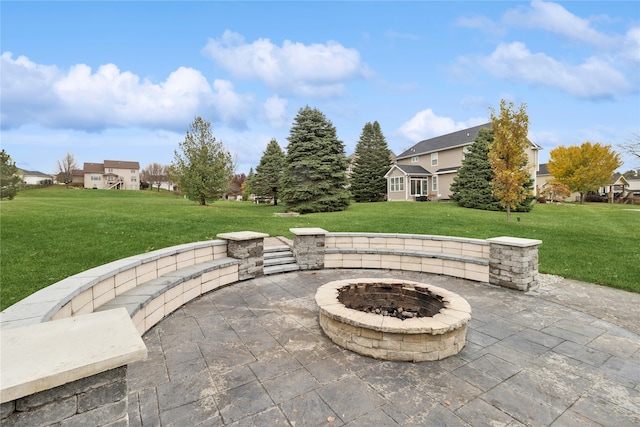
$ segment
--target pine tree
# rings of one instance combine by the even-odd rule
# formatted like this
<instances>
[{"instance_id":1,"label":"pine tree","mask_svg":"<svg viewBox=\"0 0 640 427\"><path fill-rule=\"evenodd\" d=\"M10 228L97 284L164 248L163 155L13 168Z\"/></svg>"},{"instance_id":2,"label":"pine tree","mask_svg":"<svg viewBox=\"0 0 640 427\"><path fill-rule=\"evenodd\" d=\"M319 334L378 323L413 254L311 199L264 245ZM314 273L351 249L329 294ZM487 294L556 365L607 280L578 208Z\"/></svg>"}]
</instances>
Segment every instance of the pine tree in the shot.
<instances>
[{"instance_id":1,"label":"pine tree","mask_svg":"<svg viewBox=\"0 0 640 427\"><path fill-rule=\"evenodd\" d=\"M210 129L210 123L197 116L187 132L184 141L179 144L181 151L174 151L174 161L170 167L171 175L178 179L180 191L185 193L190 200L196 201L201 205L206 205L207 199L221 196L227 189L233 174L233 159L220 140L217 142Z\"/></svg>"},{"instance_id":2,"label":"pine tree","mask_svg":"<svg viewBox=\"0 0 640 427\"><path fill-rule=\"evenodd\" d=\"M462 207L496 211L503 209L498 198L494 195L492 181L495 176L488 159L489 148L494 139L492 129L481 128L472 145L470 145L451 187L452 194L450 198ZM516 206L515 211L522 212L529 212L532 207L531 202L534 198L531 191L529 191L530 195ZM524 184L524 188L529 190L533 187L533 179Z\"/></svg>"},{"instance_id":3,"label":"pine tree","mask_svg":"<svg viewBox=\"0 0 640 427\"><path fill-rule=\"evenodd\" d=\"M350 190L356 202L374 202L383 200L387 187L386 179L384 176L391 166L390 152L386 141L379 124L376 120L373 124L366 123L362 131L359 141L356 146L355 154L356 158L352 176Z\"/></svg>"},{"instance_id":4,"label":"pine tree","mask_svg":"<svg viewBox=\"0 0 640 427\"><path fill-rule=\"evenodd\" d=\"M8 153L3 148L0 152L0 199L5 199L12 200L17 193L20 185L21 179L17 166Z\"/></svg>"},{"instance_id":5,"label":"pine tree","mask_svg":"<svg viewBox=\"0 0 640 427\"><path fill-rule=\"evenodd\" d=\"M258 166L257 165L255 174L251 178L251 188L258 196L264 196L273 197L274 205L277 205L278 197L280 191L282 187L282 177L284 172L285 162L285 156L277 141L273 138L267 146Z\"/></svg>"},{"instance_id":6,"label":"pine tree","mask_svg":"<svg viewBox=\"0 0 640 427\"><path fill-rule=\"evenodd\" d=\"M317 109L307 106L299 111L292 126L288 140L282 196L288 210L301 213L327 212L344 210L348 206L350 197L346 187L346 169L348 164L344 151L344 144L336 137L336 130L332 123Z\"/></svg>"},{"instance_id":7,"label":"pine tree","mask_svg":"<svg viewBox=\"0 0 640 427\"><path fill-rule=\"evenodd\" d=\"M491 129L481 128L472 145L470 145L451 187L452 194L450 198L462 207L490 210L500 210L499 200L493 195L491 181L493 178L493 172L489 163L488 158L489 147L493 140L493 132Z\"/></svg>"}]
</instances>

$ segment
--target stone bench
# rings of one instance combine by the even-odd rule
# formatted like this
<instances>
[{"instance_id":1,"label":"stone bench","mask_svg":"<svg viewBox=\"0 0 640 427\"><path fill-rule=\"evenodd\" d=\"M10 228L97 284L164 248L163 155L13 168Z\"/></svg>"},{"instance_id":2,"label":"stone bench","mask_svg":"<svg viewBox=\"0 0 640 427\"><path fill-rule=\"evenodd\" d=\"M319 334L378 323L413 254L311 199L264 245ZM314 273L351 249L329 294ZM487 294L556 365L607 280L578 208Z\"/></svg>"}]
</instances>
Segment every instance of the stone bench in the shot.
<instances>
[{"instance_id":1,"label":"stone bench","mask_svg":"<svg viewBox=\"0 0 640 427\"><path fill-rule=\"evenodd\" d=\"M398 249L376 248L326 248L325 253L325 268L356 268L391 269L429 273L445 275L483 282L487 282L489 277L489 260L465 255L451 254L440 252L432 252Z\"/></svg>"},{"instance_id":2,"label":"stone bench","mask_svg":"<svg viewBox=\"0 0 640 427\"><path fill-rule=\"evenodd\" d=\"M216 280L225 284L233 283L238 280L238 264L229 264L226 240L211 240L174 246L122 259L90 269L69 277L47 287L31 295L3 311L0 320L0 326L2 330L31 325L91 313L122 295L133 292L136 288L160 277L171 277L172 273L179 272L171 280L175 282L173 286L166 288L167 294L164 298L166 302L159 311L158 298L153 298L144 309L137 309L132 319L141 335L174 309L196 297L196 292L204 293L216 286ZM197 275L204 273L219 277L205 277L205 286L195 284ZM191 277L186 281L180 282L180 276Z\"/></svg>"},{"instance_id":3,"label":"stone bench","mask_svg":"<svg viewBox=\"0 0 640 427\"><path fill-rule=\"evenodd\" d=\"M241 261L228 257L211 261L203 262L176 270L145 282L117 296L101 306L97 307L95 311L105 311L122 307L126 309L141 335L185 303L201 295L237 281L237 267Z\"/></svg>"}]
</instances>

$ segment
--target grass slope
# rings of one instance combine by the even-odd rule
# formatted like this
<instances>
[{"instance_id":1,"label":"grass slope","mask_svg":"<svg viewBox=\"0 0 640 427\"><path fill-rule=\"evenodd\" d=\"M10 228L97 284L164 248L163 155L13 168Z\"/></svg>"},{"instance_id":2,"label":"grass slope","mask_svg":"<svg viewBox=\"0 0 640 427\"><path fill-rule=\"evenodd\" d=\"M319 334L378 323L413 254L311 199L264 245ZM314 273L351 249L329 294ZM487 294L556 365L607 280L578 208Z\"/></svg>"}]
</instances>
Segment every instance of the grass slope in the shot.
<instances>
[{"instance_id":1,"label":"grass slope","mask_svg":"<svg viewBox=\"0 0 640 427\"><path fill-rule=\"evenodd\" d=\"M211 239L221 232L250 230L291 237L290 227L320 227L333 232L344 231L434 234L481 238L508 236L540 239L540 271L633 291L640 292L640 212L627 206L600 204L537 205L532 212L515 214L512 222L506 223L506 213L465 209L451 203L413 203L407 202L352 204L345 212L313 214L296 217L274 217L273 213L282 212L284 208L247 203L218 201L207 207L202 207L167 192L144 191L136 192L122 191L76 190L55 187L21 192L14 201L0 201L0 305L3 309L36 291L73 274L124 257L182 243Z\"/></svg>"}]
</instances>

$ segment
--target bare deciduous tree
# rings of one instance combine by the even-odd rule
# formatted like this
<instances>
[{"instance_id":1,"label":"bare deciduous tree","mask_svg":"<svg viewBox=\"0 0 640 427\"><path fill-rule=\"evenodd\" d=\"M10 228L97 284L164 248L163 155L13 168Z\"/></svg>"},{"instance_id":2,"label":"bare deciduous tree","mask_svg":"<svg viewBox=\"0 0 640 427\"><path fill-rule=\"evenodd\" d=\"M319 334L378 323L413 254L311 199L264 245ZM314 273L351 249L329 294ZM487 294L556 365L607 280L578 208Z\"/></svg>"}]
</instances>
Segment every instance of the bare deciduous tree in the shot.
<instances>
[{"instance_id":1,"label":"bare deciduous tree","mask_svg":"<svg viewBox=\"0 0 640 427\"><path fill-rule=\"evenodd\" d=\"M72 153L68 152L64 158L57 160L57 167L56 178L58 182L62 182L66 185L70 184L73 179L73 171L78 169L76 161Z\"/></svg>"}]
</instances>

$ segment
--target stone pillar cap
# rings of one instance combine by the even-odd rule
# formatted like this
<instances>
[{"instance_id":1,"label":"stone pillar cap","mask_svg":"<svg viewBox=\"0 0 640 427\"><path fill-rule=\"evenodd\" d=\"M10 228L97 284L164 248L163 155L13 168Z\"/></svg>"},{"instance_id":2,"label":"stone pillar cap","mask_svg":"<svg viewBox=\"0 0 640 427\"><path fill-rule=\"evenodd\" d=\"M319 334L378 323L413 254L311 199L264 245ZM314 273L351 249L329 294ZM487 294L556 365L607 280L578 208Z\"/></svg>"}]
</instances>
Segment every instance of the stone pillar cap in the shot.
<instances>
[{"instance_id":1,"label":"stone pillar cap","mask_svg":"<svg viewBox=\"0 0 640 427\"><path fill-rule=\"evenodd\" d=\"M505 236L499 237L486 239L488 242L493 243L505 245L509 246L524 247L536 246L542 244L541 240L532 239L520 238Z\"/></svg>"},{"instance_id":2,"label":"stone pillar cap","mask_svg":"<svg viewBox=\"0 0 640 427\"><path fill-rule=\"evenodd\" d=\"M217 234L217 237L226 240L239 241L250 240L269 237L269 235L265 233L262 233L250 231L241 231L239 232L235 232L223 233Z\"/></svg>"},{"instance_id":3,"label":"stone pillar cap","mask_svg":"<svg viewBox=\"0 0 640 427\"><path fill-rule=\"evenodd\" d=\"M324 235L328 233L328 231L321 228L290 228L289 231L298 236L309 235Z\"/></svg>"},{"instance_id":4,"label":"stone pillar cap","mask_svg":"<svg viewBox=\"0 0 640 427\"><path fill-rule=\"evenodd\" d=\"M0 374L1 402L3 403L103 372L146 358L147 350L144 343L125 308L110 310L72 317L3 331L1 337L2 357L0 361Z\"/></svg>"}]
</instances>

